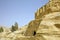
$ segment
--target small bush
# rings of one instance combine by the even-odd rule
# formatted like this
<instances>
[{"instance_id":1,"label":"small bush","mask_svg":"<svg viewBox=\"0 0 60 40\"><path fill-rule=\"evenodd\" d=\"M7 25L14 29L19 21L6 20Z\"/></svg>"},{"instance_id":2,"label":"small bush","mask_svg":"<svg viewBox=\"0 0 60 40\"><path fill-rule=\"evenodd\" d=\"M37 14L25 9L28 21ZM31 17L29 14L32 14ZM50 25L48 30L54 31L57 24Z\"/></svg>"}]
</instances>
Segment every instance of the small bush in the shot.
<instances>
[{"instance_id":1,"label":"small bush","mask_svg":"<svg viewBox=\"0 0 60 40\"><path fill-rule=\"evenodd\" d=\"M0 32L3 32L3 28L1 26L0 28Z\"/></svg>"},{"instance_id":2,"label":"small bush","mask_svg":"<svg viewBox=\"0 0 60 40\"><path fill-rule=\"evenodd\" d=\"M12 25L11 31L13 32L17 30L18 30L18 26L17 21L14 26Z\"/></svg>"}]
</instances>

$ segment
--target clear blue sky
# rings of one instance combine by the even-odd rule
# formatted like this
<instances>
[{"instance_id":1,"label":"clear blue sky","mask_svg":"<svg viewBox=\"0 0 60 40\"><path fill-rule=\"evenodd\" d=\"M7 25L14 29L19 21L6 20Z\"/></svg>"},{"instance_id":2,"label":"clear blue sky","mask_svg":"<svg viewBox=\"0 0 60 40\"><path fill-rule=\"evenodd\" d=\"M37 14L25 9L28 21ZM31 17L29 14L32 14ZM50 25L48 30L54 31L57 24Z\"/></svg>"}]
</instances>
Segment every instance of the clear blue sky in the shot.
<instances>
[{"instance_id":1,"label":"clear blue sky","mask_svg":"<svg viewBox=\"0 0 60 40\"><path fill-rule=\"evenodd\" d=\"M47 0L0 0L0 25L9 26L13 25L16 21L19 25L20 26L26 25L27 24L32 20L34 19L35 15L35 11L37 11L37 9L44 5L49 1Z\"/></svg>"}]
</instances>

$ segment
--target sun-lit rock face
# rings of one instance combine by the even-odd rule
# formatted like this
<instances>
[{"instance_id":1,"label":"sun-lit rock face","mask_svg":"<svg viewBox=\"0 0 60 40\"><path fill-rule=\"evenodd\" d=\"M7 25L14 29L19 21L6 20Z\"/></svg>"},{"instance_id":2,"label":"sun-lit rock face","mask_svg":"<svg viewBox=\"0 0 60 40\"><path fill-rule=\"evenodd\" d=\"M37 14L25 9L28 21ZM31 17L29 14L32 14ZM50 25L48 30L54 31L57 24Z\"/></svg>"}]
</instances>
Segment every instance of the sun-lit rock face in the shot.
<instances>
[{"instance_id":1,"label":"sun-lit rock face","mask_svg":"<svg viewBox=\"0 0 60 40\"><path fill-rule=\"evenodd\" d=\"M51 13L47 15L44 15L45 17L43 19L40 24L37 32L38 34L39 32L41 33L41 32L47 31L45 33L50 31L60 31L59 29L60 29L60 12ZM40 31L42 31L40 32Z\"/></svg>"},{"instance_id":2,"label":"sun-lit rock face","mask_svg":"<svg viewBox=\"0 0 60 40\"><path fill-rule=\"evenodd\" d=\"M49 2L45 5L43 7L39 8L35 14L35 19L31 21L28 25L29 26L25 26L16 31L12 32L8 32L8 31L11 31L9 30L7 31L6 29L7 32L5 32L0 33L0 40L60 40L60 7L59 3L60 5L60 0L49 0Z\"/></svg>"},{"instance_id":3,"label":"sun-lit rock face","mask_svg":"<svg viewBox=\"0 0 60 40\"><path fill-rule=\"evenodd\" d=\"M43 17L43 15L44 15L55 12L60 12L60 0L49 0L49 2L45 5L43 7L39 8L35 14L35 19L41 19L39 18Z\"/></svg>"},{"instance_id":4,"label":"sun-lit rock face","mask_svg":"<svg viewBox=\"0 0 60 40\"><path fill-rule=\"evenodd\" d=\"M27 34L24 36L34 36L38 38L38 40L56 40L60 40L60 36L59 38L60 34L60 7L59 3L60 5L60 0L49 0L49 2L45 5L43 7L39 8L35 14L35 20L31 21L29 24L25 34ZM41 20L39 21L36 20ZM39 39L40 37L41 39ZM38 25L38 26L37 27L37 25ZM44 39L42 39L42 38L43 38Z\"/></svg>"},{"instance_id":5,"label":"sun-lit rock face","mask_svg":"<svg viewBox=\"0 0 60 40\"><path fill-rule=\"evenodd\" d=\"M28 27L25 33L25 36L33 36L35 31L37 31L39 25L41 21L42 20L35 20L31 21L28 25Z\"/></svg>"}]
</instances>

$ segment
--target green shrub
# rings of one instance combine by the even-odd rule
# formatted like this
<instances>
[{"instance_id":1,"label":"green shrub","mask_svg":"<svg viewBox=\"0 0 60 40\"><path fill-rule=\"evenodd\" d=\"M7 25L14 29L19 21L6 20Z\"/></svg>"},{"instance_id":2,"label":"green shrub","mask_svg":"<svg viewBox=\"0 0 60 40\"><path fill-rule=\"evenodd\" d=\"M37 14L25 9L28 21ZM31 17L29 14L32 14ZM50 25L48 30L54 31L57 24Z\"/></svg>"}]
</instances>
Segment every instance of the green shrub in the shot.
<instances>
[{"instance_id":1,"label":"green shrub","mask_svg":"<svg viewBox=\"0 0 60 40\"><path fill-rule=\"evenodd\" d=\"M17 21L14 26L12 25L11 31L13 32L17 30L18 30L18 26Z\"/></svg>"},{"instance_id":2,"label":"green shrub","mask_svg":"<svg viewBox=\"0 0 60 40\"><path fill-rule=\"evenodd\" d=\"M0 28L0 32L3 32L3 28L1 26Z\"/></svg>"}]
</instances>

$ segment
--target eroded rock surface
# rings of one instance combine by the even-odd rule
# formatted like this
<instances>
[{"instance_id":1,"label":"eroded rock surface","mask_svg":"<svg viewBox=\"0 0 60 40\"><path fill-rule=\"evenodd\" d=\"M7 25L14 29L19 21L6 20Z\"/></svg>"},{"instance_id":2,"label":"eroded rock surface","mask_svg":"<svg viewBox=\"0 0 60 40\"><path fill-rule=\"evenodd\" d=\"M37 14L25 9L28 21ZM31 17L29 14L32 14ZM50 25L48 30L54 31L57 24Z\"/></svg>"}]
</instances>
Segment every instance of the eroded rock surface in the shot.
<instances>
[{"instance_id":1,"label":"eroded rock surface","mask_svg":"<svg viewBox=\"0 0 60 40\"><path fill-rule=\"evenodd\" d=\"M0 33L0 40L60 40L60 0L49 0L49 2L45 5L43 7L39 8L35 14L35 19L30 22L27 27L24 27L19 30L18 30L14 32L6 32Z\"/></svg>"}]
</instances>

